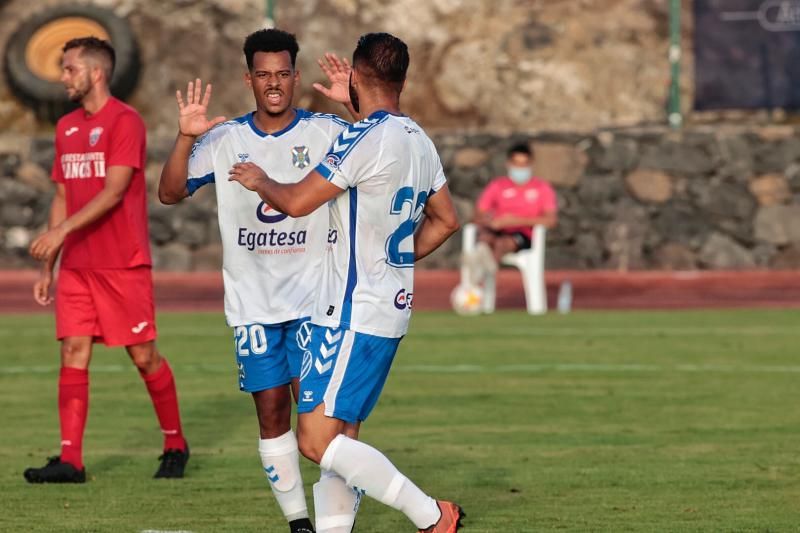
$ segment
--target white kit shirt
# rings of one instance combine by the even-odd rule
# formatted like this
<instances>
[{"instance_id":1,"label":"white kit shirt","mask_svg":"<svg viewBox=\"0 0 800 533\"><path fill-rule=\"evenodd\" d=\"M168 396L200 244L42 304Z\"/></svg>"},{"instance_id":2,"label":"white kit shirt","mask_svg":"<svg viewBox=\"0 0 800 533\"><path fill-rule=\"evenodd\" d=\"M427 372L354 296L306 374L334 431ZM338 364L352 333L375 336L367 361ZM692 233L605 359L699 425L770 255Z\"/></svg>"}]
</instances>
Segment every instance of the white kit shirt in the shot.
<instances>
[{"instance_id":1,"label":"white kit shirt","mask_svg":"<svg viewBox=\"0 0 800 533\"><path fill-rule=\"evenodd\" d=\"M228 324L234 326L256 323L273 324L310 316L319 281L321 263L328 237L328 211L324 206L306 217L293 218L274 210L255 193L246 189L240 183L228 181L228 172L236 162L252 162L262 168L272 179L282 183L299 182L322 160L334 140L349 124L334 115L313 113L297 108L295 120L283 130L270 134L260 131L253 121L253 113L216 126L195 142L189 162L188 193L192 194L203 185L215 182L218 207L218 216L223 248L223 268L225 313Z\"/></svg>"},{"instance_id":2,"label":"white kit shirt","mask_svg":"<svg viewBox=\"0 0 800 533\"><path fill-rule=\"evenodd\" d=\"M323 266L321 291L311 319L316 324L390 338L402 337L407 331L413 299L414 251L414 232L421 219L428 198L446 184L444 172L433 142L411 118L380 111L350 126L337 138L330 151L316 169L322 176L345 191L330 203L330 238Z\"/></svg>"}]
</instances>

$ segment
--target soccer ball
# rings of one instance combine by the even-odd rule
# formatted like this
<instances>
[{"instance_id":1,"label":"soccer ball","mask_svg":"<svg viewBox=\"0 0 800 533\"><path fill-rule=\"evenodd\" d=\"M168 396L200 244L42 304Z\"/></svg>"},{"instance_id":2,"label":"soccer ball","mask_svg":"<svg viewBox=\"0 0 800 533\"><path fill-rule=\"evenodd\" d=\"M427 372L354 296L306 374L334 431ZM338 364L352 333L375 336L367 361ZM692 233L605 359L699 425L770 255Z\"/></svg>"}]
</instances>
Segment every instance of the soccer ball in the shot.
<instances>
[{"instance_id":1,"label":"soccer ball","mask_svg":"<svg viewBox=\"0 0 800 533\"><path fill-rule=\"evenodd\" d=\"M479 287L472 285L460 284L451 292L451 303L455 312L460 315L471 316L476 315L481 313L483 300L483 290Z\"/></svg>"}]
</instances>

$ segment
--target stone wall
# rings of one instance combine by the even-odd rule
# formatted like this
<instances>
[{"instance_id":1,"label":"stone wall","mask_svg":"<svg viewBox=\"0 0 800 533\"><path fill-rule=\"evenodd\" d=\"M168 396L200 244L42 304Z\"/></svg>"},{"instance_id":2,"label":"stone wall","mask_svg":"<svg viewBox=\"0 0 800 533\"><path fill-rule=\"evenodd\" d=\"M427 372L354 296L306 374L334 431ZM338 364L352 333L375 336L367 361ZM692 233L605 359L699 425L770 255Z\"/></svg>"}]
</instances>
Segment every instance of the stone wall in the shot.
<instances>
[{"instance_id":1,"label":"stone wall","mask_svg":"<svg viewBox=\"0 0 800 533\"><path fill-rule=\"evenodd\" d=\"M349 57L358 36L367 31L391 31L410 45L412 64L402 106L436 137L462 219L470 219L474 198L492 176L502 172L505 149L526 132L535 142L538 174L556 184L561 208L560 225L548 235L548 266L552 268L792 268L800 266L800 143L796 129L776 126L695 126L678 133L642 124L663 124L667 89L667 1L655 0L310 0L301 2L275 1L277 25L299 35L302 82L296 104L317 110L338 112L309 87L322 79L314 60L328 49ZM142 80L129 101L143 113L149 134L148 182L151 195L175 132L174 91L196 76L216 83L211 113L236 116L250 109L252 99L242 81L244 65L240 47L246 34L264 25L263 0L94 0L129 20L141 46ZM0 93L0 267L33 266L24 251L45 222L52 189L47 177L52 160L52 125L41 122L14 98L3 82ZM173 208L151 203L151 231L158 268L175 269L218 269L220 251L213 190L203 190L189 202ZM69 0L1 0L0 5L0 49L23 17ZM690 1L684 0L684 105L691 102ZM456 237L424 263L427 267L456 265L459 243Z\"/></svg>"},{"instance_id":2,"label":"stone wall","mask_svg":"<svg viewBox=\"0 0 800 533\"><path fill-rule=\"evenodd\" d=\"M697 269L800 268L800 138L798 129L779 126L755 128L695 127L677 133L663 128L632 128L600 131L591 135L556 133L534 135L537 174L553 183L558 193L560 212L558 228L548 233L547 268L669 269L680 270ZM503 170L504 150L516 137L501 138L485 135L443 135L437 140L463 220L471 218L474 198L491 177ZM459 242L450 242L448 252L433 258L431 262L452 266Z\"/></svg>"},{"instance_id":3,"label":"stone wall","mask_svg":"<svg viewBox=\"0 0 800 533\"><path fill-rule=\"evenodd\" d=\"M518 130L576 130L664 121L669 82L668 49L668 3L664 0L349 0L309 0L294 2L277 0L276 22L297 33L301 45L300 66L307 75L316 77L316 58L329 49L350 56L359 35L369 31L387 31L402 37L410 46L411 59L409 78L403 100L406 110L428 129L460 129L471 128L506 133ZM691 102L692 73L690 1L684 0L684 75L682 82L685 105ZM315 94L306 94L312 105L327 105Z\"/></svg>"},{"instance_id":4,"label":"stone wall","mask_svg":"<svg viewBox=\"0 0 800 533\"><path fill-rule=\"evenodd\" d=\"M663 122L669 82L667 4L664 0L312 0L301 1L275 0L275 18L278 26L296 33L302 48L298 59L303 81L297 102L300 106L339 112L310 87L312 82L323 80L315 60L328 50L350 58L358 36L369 31L390 31L409 43L412 60L403 103L407 112L427 128L443 131L477 129L505 134L513 131L548 130L583 131L601 127ZM151 135L174 135L175 126L174 93L196 75L215 84L212 113L236 117L251 108L251 98L241 78L245 69L241 48L245 35L264 25L264 0L94 0L90 3L107 7L128 20L139 41L143 68L139 85L129 101L142 112ZM5 131L34 135L52 127L37 121L32 113L19 103L3 83L0 87L0 123ZM5 0L0 3L0 49L22 19L49 6L77 2L81 0ZM690 105L691 71L689 1L685 0L684 104Z\"/></svg>"},{"instance_id":5,"label":"stone wall","mask_svg":"<svg viewBox=\"0 0 800 533\"><path fill-rule=\"evenodd\" d=\"M244 85L243 76L246 67L241 50L244 37L264 25L263 1L255 0L95 0L87 3L112 9L115 14L128 20L138 40L141 69L139 84L128 101L143 114L151 138L174 136L176 131L177 107L175 103L175 89L185 90L187 81L198 77L215 83L214 113L238 116L249 109L252 98ZM52 125L40 121L14 97L4 81L0 86L0 123L4 132L33 136L52 130ZM52 5L82 3L71 0L45 0L33 2L26 0L8 0L0 11L0 50L5 49L5 42L14 30L19 21Z\"/></svg>"},{"instance_id":6,"label":"stone wall","mask_svg":"<svg viewBox=\"0 0 800 533\"><path fill-rule=\"evenodd\" d=\"M800 268L800 130L789 127L692 127L678 133L662 128L629 128L601 130L591 134L554 132L533 134L537 174L553 183L559 196L560 218L558 227L548 234L547 268L680 269ZM47 178L53 154L50 137L38 137L30 141L6 135L0 137L0 268L33 266L25 251L31 239L44 225L52 191ZM169 141L151 143L147 179L151 197L150 224L156 267L170 270L218 269L221 251L213 189L209 186L179 206L160 206L154 193ZM512 135L442 133L434 135L462 221L472 217L474 199L493 176L502 173L506 148L525 137ZM422 264L427 267L455 267L461 242L457 235Z\"/></svg>"}]
</instances>

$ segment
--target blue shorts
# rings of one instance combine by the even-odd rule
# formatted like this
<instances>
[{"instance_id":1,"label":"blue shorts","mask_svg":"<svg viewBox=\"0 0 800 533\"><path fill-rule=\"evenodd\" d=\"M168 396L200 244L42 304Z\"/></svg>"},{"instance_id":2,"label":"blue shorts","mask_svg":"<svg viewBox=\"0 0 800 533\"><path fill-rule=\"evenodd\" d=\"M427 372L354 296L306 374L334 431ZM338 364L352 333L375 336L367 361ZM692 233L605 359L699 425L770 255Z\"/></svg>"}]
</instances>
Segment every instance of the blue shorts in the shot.
<instances>
[{"instance_id":1,"label":"blue shorts","mask_svg":"<svg viewBox=\"0 0 800 533\"><path fill-rule=\"evenodd\" d=\"M300 366L310 339L311 325L307 317L276 324L254 324L234 327L236 360L239 372L239 386L241 391L252 393L285 385L300 376Z\"/></svg>"},{"instance_id":2,"label":"blue shorts","mask_svg":"<svg viewBox=\"0 0 800 533\"><path fill-rule=\"evenodd\" d=\"M350 331L314 325L308 350L304 355L300 380L300 396L298 404L298 413L309 413L320 403L325 402L325 415L352 423L366 420L377 402L387 377L401 338L386 338Z\"/></svg>"}]
</instances>

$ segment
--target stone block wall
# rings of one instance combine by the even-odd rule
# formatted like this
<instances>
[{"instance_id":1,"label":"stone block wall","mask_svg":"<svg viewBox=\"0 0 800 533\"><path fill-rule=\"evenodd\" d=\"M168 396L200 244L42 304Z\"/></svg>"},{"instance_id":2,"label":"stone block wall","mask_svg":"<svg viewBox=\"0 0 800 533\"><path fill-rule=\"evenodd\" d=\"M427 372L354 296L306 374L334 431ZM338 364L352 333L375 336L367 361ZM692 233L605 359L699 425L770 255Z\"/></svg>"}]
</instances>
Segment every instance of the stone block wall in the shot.
<instances>
[{"instance_id":1,"label":"stone block wall","mask_svg":"<svg viewBox=\"0 0 800 533\"><path fill-rule=\"evenodd\" d=\"M556 186L561 214L558 227L548 234L547 268L606 269L667 269L672 270L769 268L780 269L800 267L800 137L796 128L784 126L753 127L699 126L676 132L660 127L605 130L590 134L541 133L533 136L536 173ZM473 199L492 176L502 172L505 149L521 136L502 138L480 135L444 135L436 139L464 221L473 215ZM452 242L448 253L432 257L431 262L451 266L459 243Z\"/></svg>"},{"instance_id":2,"label":"stone block wall","mask_svg":"<svg viewBox=\"0 0 800 533\"><path fill-rule=\"evenodd\" d=\"M367 31L393 31L409 44L412 60L402 106L435 136L462 219L470 219L475 197L491 177L502 172L505 149L526 131L536 130L537 173L556 184L561 208L560 226L549 234L547 262L550 268L662 269L795 268L800 264L800 137L793 127L752 125L690 127L680 132L634 125L664 123L669 74L667 4L664 0L498 1L471 0L312 0L275 3L276 24L297 34L302 49L297 61L303 80L295 102L304 108L340 112L311 88L312 81L324 81L314 61L326 50L349 56L359 35ZM159 206L155 198L155 184L176 130L174 91L196 76L215 83L211 113L237 116L251 109L252 96L243 83L242 41L248 33L264 26L264 2L258 0L91 0L127 19L139 40L142 69L139 85L129 101L142 113L149 130L148 186L151 193L151 231L156 267L175 270L219 268L220 250L213 189L201 191L189 202L176 207ZM31 238L45 226L52 188L47 177L53 156L52 125L41 122L0 84L0 269L35 266L25 253ZM26 16L73 0L0 0L0 48ZM685 106L690 105L692 81L690 1L682 0L685 60L681 87ZM458 235L422 264L428 267L453 267L458 260Z\"/></svg>"},{"instance_id":3,"label":"stone block wall","mask_svg":"<svg viewBox=\"0 0 800 533\"><path fill-rule=\"evenodd\" d=\"M403 101L405 111L426 127L447 131L477 128L507 132L533 129L569 131L664 121L669 81L668 46L668 3L663 0L362 0L274 0L276 25L297 35L301 47L297 62L303 78L296 103L319 111L340 111L311 87L312 82L325 80L316 62L328 50L349 58L361 33L386 30L397 35L410 45L411 63ZM245 35L265 25L265 0L92 0L85 2L107 8L128 21L138 39L142 69L139 83L129 100L144 116L151 134L172 135L175 130L174 92L196 77L214 83L213 115L237 116L251 109L252 97L243 80L245 66L241 50ZM15 98L5 83L0 83L0 123L5 131L28 135L38 135L49 129ZM0 5L0 51L23 19L52 7L72 3L77 0L1 0ZM692 73L690 1L684 0L684 64L682 86L685 107L691 104Z\"/></svg>"},{"instance_id":4,"label":"stone block wall","mask_svg":"<svg viewBox=\"0 0 800 533\"><path fill-rule=\"evenodd\" d=\"M506 148L517 141L530 139L536 152L536 174L553 183L559 195L560 225L548 234L547 268L592 269L701 269L800 268L800 129L786 126L749 127L697 126L677 132L662 128L627 128L584 133L542 132L531 136L456 132L434 134L462 222L471 219L475 198L491 178L503 172ZM35 267L25 252L32 238L45 227L52 190L48 177L54 151L50 137L27 138L0 134L0 268ZM157 180L172 139L154 136L150 141L147 175L150 197L150 229L156 268L171 270L213 270L220 267L221 249L213 187L207 187L179 206L161 206L156 199ZM457 235L421 264L428 268L451 268L457 266L461 238Z\"/></svg>"}]
</instances>

